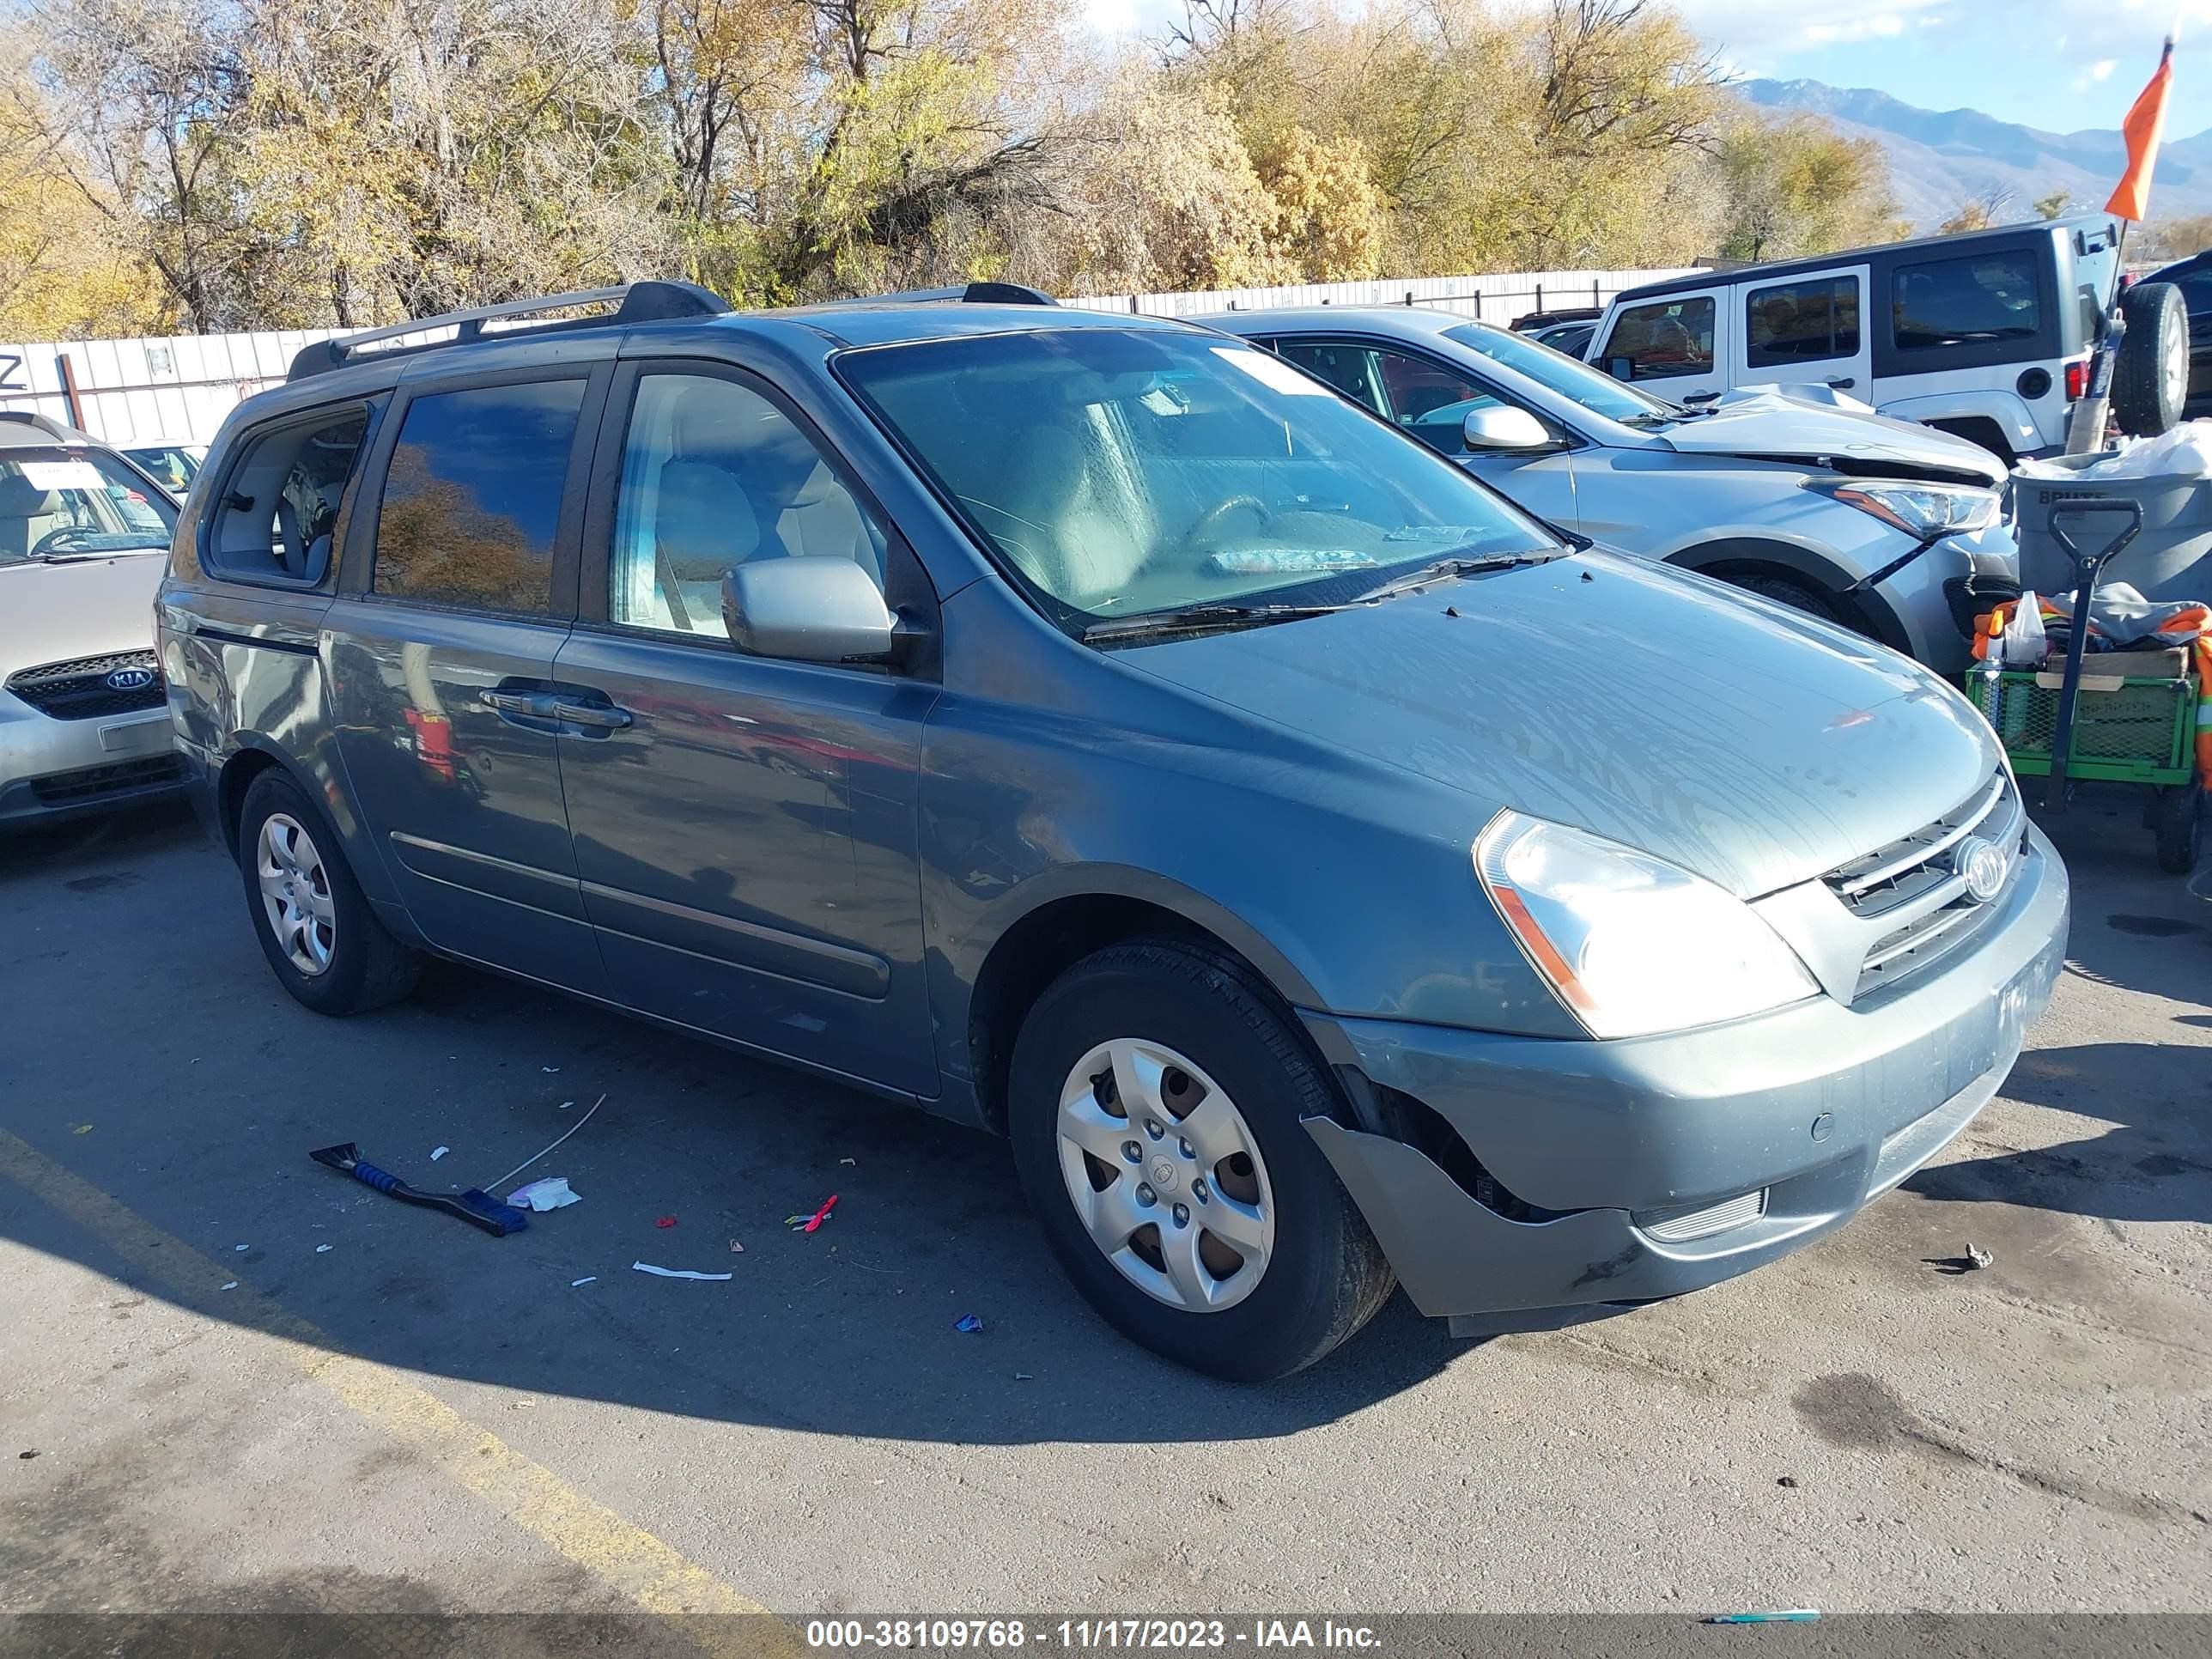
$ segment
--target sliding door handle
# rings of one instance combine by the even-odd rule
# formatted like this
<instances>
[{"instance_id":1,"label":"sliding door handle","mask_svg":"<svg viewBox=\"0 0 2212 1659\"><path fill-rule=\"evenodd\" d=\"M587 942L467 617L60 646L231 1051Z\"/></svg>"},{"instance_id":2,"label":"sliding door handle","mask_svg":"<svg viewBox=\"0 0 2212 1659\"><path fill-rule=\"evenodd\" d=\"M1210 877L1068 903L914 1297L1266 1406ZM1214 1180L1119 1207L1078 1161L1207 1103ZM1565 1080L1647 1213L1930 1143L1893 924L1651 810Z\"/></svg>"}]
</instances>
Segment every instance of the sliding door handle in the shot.
<instances>
[{"instance_id":1,"label":"sliding door handle","mask_svg":"<svg viewBox=\"0 0 2212 1659\"><path fill-rule=\"evenodd\" d=\"M592 729L610 732L630 726L634 717L629 711L607 704L585 703L556 699L551 705L552 713L563 722Z\"/></svg>"},{"instance_id":2,"label":"sliding door handle","mask_svg":"<svg viewBox=\"0 0 2212 1659\"><path fill-rule=\"evenodd\" d=\"M550 694L508 691L486 688L479 693L482 704L503 716L544 719L551 717L553 705Z\"/></svg>"}]
</instances>

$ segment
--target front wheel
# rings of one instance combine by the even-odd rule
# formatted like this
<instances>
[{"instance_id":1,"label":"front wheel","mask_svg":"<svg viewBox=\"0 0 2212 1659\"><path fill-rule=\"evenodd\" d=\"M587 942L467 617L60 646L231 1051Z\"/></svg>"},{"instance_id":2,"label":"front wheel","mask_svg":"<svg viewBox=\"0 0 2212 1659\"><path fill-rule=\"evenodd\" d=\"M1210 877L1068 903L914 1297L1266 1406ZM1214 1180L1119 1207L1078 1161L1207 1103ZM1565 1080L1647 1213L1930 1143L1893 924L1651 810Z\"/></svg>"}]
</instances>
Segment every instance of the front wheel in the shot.
<instances>
[{"instance_id":1,"label":"front wheel","mask_svg":"<svg viewBox=\"0 0 2212 1659\"><path fill-rule=\"evenodd\" d=\"M1017 1038L1009 1079L1009 1125L1018 1176L1057 1258L1097 1310L1127 1336L1191 1368L1236 1381L1267 1381L1314 1363L1355 1333L1385 1302L1395 1283L1378 1245L1301 1120L1334 1113L1337 1094L1285 1019L1232 963L1177 942L1146 941L1109 947L1076 964L1049 986L1030 1012Z\"/></svg>"}]
</instances>

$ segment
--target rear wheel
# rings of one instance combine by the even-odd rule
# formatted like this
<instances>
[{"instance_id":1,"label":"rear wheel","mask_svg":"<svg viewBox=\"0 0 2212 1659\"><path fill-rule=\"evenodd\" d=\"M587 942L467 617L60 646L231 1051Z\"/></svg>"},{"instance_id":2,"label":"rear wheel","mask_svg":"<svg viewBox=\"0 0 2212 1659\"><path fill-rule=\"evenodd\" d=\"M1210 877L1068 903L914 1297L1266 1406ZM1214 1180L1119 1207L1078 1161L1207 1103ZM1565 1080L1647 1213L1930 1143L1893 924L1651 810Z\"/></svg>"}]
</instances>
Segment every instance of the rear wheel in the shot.
<instances>
[{"instance_id":1,"label":"rear wheel","mask_svg":"<svg viewBox=\"0 0 2212 1659\"><path fill-rule=\"evenodd\" d=\"M1055 1255L1082 1293L1123 1334L1183 1364L1235 1381L1265 1381L1311 1364L1356 1332L1387 1299L1395 1281L1374 1238L1301 1120L1334 1112L1336 1092L1284 1018L1233 963L1181 944L1157 940L1109 947L1072 967L1046 990L1024 1021L1009 1076L1009 1125L1018 1176Z\"/></svg>"},{"instance_id":2,"label":"rear wheel","mask_svg":"<svg viewBox=\"0 0 2212 1659\"><path fill-rule=\"evenodd\" d=\"M2159 787L2152 811L2153 827L2156 836L2158 863L2162 871L2174 874L2189 874L2197 867L2201 852L2203 829L2203 791L2195 782Z\"/></svg>"},{"instance_id":3,"label":"rear wheel","mask_svg":"<svg viewBox=\"0 0 2212 1659\"><path fill-rule=\"evenodd\" d=\"M264 771L248 787L240 812L238 848L248 906L258 940L274 972L295 1000L319 1013L343 1015L362 1012L405 996L419 975L420 957L398 941L377 919L344 861L335 834L301 787L280 770Z\"/></svg>"},{"instance_id":4,"label":"rear wheel","mask_svg":"<svg viewBox=\"0 0 2212 1659\"><path fill-rule=\"evenodd\" d=\"M2123 433L2137 437L2157 436L2179 422L2189 390L2190 354L2187 308L2179 285L2167 283L2137 283L2122 296L2122 313L2127 327L2115 362L2111 396L2112 410Z\"/></svg>"}]
</instances>

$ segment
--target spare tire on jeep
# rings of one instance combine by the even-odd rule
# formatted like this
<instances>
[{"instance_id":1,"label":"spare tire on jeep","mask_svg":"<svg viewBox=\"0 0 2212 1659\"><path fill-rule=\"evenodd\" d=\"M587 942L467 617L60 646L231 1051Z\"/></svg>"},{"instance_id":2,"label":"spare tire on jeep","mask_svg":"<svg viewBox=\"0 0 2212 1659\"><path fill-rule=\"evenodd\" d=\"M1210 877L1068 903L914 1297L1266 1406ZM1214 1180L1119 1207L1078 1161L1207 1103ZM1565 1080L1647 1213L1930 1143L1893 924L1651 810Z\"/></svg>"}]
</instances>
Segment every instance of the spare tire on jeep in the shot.
<instances>
[{"instance_id":1,"label":"spare tire on jeep","mask_svg":"<svg viewBox=\"0 0 2212 1659\"><path fill-rule=\"evenodd\" d=\"M2136 283L2122 295L2121 306L2126 328L2114 367L2110 406L2122 432L2135 437L2154 437L2172 429L2181 419L2190 378L2190 343L2186 307L2179 285L2168 283Z\"/></svg>"}]
</instances>

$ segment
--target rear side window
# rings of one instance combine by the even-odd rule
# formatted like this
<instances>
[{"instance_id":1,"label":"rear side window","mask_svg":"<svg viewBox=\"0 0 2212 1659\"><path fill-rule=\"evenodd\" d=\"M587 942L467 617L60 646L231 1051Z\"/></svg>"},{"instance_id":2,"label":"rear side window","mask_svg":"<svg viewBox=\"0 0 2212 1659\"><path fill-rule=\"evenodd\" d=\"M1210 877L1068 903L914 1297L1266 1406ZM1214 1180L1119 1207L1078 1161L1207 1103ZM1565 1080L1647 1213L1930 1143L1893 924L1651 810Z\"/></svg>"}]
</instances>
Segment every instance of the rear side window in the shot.
<instances>
[{"instance_id":1,"label":"rear side window","mask_svg":"<svg viewBox=\"0 0 2212 1659\"><path fill-rule=\"evenodd\" d=\"M570 456L586 384L581 378L482 387L416 397L408 404L386 476L376 534L372 591L392 598L527 615L550 612L553 552Z\"/></svg>"},{"instance_id":2,"label":"rear side window","mask_svg":"<svg viewBox=\"0 0 2212 1659\"><path fill-rule=\"evenodd\" d=\"M225 481L224 494L213 507L215 520L210 545L215 574L230 579L320 585L331 570L334 532L343 493L369 430L369 410L355 404L309 420L290 422L250 439Z\"/></svg>"},{"instance_id":3,"label":"rear side window","mask_svg":"<svg viewBox=\"0 0 2212 1659\"><path fill-rule=\"evenodd\" d=\"M2025 249L1898 265L1893 271L1891 296L1894 345L1899 352L1929 350L2033 337L2043 326L2033 253Z\"/></svg>"},{"instance_id":4,"label":"rear side window","mask_svg":"<svg viewBox=\"0 0 2212 1659\"><path fill-rule=\"evenodd\" d=\"M1753 289L1747 297L1747 362L1753 367L1785 366L1810 360L1855 356L1859 348L1859 284L1856 276L1846 276Z\"/></svg>"},{"instance_id":5,"label":"rear side window","mask_svg":"<svg viewBox=\"0 0 2212 1659\"><path fill-rule=\"evenodd\" d=\"M1711 374L1714 366L1715 301L1708 295L1649 303L1625 308L1618 317L1603 353L1606 361L1626 357L1633 364L1633 380L1640 380Z\"/></svg>"}]
</instances>

